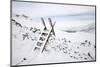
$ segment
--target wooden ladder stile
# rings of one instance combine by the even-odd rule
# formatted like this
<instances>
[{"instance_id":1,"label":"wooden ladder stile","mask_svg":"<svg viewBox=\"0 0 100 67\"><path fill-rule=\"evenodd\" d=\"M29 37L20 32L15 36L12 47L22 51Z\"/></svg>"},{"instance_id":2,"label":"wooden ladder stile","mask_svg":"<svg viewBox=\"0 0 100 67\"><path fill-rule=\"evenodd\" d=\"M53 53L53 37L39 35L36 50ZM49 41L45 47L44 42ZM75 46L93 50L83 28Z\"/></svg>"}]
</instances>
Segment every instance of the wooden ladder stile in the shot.
<instances>
[{"instance_id":1,"label":"wooden ladder stile","mask_svg":"<svg viewBox=\"0 0 100 67\"><path fill-rule=\"evenodd\" d=\"M49 32L48 36L44 45L41 52L43 52L48 41L50 37L52 31L55 24L55 21L53 25L53 26Z\"/></svg>"},{"instance_id":2,"label":"wooden ladder stile","mask_svg":"<svg viewBox=\"0 0 100 67\"><path fill-rule=\"evenodd\" d=\"M48 19L50 23L51 28L49 29L48 30L46 26L43 18L41 18L42 22L43 22L44 28L42 32L39 37L38 42L37 40L36 44L34 48L34 52L36 50L38 50L39 53L42 53L44 50L49 39L51 35L52 32L53 34L54 35L55 35L54 31L53 27L54 29L55 21L53 25L52 22L50 18L48 18Z\"/></svg>"}]
</instances>

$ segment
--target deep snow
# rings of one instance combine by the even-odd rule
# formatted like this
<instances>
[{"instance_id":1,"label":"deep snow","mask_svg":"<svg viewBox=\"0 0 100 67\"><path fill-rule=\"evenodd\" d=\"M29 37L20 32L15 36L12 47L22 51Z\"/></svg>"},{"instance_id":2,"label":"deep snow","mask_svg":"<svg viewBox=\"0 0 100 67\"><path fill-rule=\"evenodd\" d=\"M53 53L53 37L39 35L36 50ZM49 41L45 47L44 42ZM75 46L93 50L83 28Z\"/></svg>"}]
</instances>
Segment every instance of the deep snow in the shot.
<instances>
[{"instance_id":1,"label":"deep snow","mask_svg":"<svg viewBox=\"0 0 100 67\"><path fill-rule=\"evenodd\" d=\"M37 23L32 20L32 18L23 16L24 15L19 15L18 18L15 14L12 18L13 19L12 22L12 65L20 65L37 64L52 63L67 62L84 61L94 61L95 59L95 29L94 30L95 26L93 29L93 32L88 32L80 31L72 33L69 33L65 31L54 28L56 35L57 36L51 36L51 38L50 38L48 43L47 44L44 52L40 54L34 52L33 48L36 43L43 28L42 21L40 22L42 23ZM86 24L85 28L87 26ZM79 28L81 28L80 26ZM82 28L83 30L83 27Z\"/></svg>"}]
</instances>

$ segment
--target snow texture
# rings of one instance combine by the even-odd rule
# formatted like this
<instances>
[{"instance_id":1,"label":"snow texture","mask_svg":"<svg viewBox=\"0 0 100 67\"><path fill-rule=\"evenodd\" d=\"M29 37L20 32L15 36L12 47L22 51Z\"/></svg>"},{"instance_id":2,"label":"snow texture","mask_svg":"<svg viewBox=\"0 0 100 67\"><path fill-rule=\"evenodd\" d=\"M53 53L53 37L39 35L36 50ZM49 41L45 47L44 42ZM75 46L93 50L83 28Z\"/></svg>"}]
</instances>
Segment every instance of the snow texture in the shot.
<instances>
[{"instance_id":1,"label":"snow texture","mask_svg":"<svg viewBox=\"0 0 100 67\"><path fill-rule=\"evenodd\" d=\"M55 30L56 36L54 36L52 35L49 39L48 43L46 45L45 51L43 53L39 54L34 53L34 52L33 48L37 41L37 38L38 40L40 33L41 35L42 28L38 28L34 25L33 24L29 25L27 24L31 22L32 22L31 18L27 18L22 15L18 15L18 17L17 14L12 19L12 59L13 65L21 65L34 64L51 63L68 62L85 61L91 61L95 60L95 33L92 33L88 31L87 32L89 26L89 28L92 27L90 26L92 25L88 25L85 26L86 30L83 27L79 27L80 30L84 30L85 31L71 32L72 33L68 32L59 30ZM94 29L91 29L95 31L94 26L92 26L93 28ZM78 29L77 27L75 31ZM88 27L87 28L86 26L88 26Z\"/></svg>"}]
</instances>

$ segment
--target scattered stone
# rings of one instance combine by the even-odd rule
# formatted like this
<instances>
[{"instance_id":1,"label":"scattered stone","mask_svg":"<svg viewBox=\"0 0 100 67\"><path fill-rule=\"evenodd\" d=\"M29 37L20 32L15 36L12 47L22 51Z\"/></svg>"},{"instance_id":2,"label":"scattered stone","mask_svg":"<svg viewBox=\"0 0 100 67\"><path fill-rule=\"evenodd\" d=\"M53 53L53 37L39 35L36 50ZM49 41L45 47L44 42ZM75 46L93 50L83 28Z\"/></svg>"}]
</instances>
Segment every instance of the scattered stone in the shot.
<instances>
[{"instance_id":1,"label":"scattered stone","mask_svg":"<svg viewBox=\"0 0 100 67\"><path fill-rule=\"evenodd\" d=\"M87 60L87 58L83 58L86 60Z\"/></svg>"},{"instance_id":2,"label":"scattered stone","mask_svg":"<svg viewBox=\"0 0 100 67\"><path fill-rule=\"evenodd\" d=\"M25 58L23 58L23 60L28 60Z\"/></svg>"}]
</instances>

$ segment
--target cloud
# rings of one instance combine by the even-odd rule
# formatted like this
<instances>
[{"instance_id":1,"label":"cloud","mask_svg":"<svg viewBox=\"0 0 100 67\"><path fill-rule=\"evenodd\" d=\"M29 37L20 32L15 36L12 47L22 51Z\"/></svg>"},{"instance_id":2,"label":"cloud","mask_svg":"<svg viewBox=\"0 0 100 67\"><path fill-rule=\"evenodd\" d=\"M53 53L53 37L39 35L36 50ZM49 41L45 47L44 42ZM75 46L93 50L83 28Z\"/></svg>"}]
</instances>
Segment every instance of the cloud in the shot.
<instances>
[{"instance_id":1,"label":"cloud","mask_svg":"<svg viewBox=\"0 0 100 67\"><path fill-rule=\"evenodd\" d=\"M69 5L65 5L51 4L37 3L22 2L14 2L16 1L12 2L13 7L12 5L12 11L13 13L26 14L29 16L34 18L39 17L48 17L52 16L50 17L55 16L53 17L58 16L63 16L61 15L71 16L77 16L81 15L81 16L85 14L82 14L88 12L89 14L92 10L92 14L94 12L95 8L94 7L86 6L81 6Z\"/></svg>"}]
</instances>

